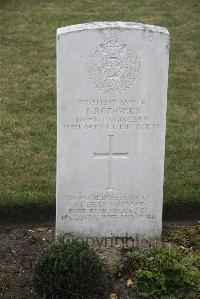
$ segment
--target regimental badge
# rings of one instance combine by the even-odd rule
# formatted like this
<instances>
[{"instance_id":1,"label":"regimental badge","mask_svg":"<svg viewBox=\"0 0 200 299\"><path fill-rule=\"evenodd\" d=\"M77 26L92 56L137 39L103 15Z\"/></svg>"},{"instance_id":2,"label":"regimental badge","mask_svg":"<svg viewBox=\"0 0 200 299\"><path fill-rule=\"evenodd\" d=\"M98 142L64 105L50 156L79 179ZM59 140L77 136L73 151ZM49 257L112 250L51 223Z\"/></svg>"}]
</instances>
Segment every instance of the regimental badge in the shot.
<instances>
[{"instance_id":1,"label":"regimental badge","mask_svg":"<svg viewBox=\"0 0 200 299\"><path fill-rule=\"evenodd\" d=\"M88 56L86 63L86 69L88 73L89 78L93 83L95 87L101 91L106 93L113 94L120 92L129 88L134 84L137 76L140 70L140 63L137 55L135 51L134 51L120 39L116 35L112 35L95 48L93 52Z\"/></svg>"}]
</instances>

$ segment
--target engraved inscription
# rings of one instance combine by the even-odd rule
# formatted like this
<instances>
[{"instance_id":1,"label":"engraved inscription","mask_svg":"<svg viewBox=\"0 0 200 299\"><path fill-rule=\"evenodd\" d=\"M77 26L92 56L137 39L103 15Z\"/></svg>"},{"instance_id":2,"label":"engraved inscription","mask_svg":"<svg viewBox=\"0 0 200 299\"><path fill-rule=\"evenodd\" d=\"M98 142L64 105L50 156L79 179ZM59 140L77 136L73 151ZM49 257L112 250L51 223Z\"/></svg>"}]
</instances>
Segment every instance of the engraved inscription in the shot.
<instances>
[{"instance_id":1,"label":"engraved inscription","mask_svg":"<svg viewBox=\"0 0 200 299\"><path fill-rule=\"evenodd\" d=\"M68 202L71 205L63 213L61 217L62 221L66 222L77 221L101 221L101 219L106 219L109 221L116 220L127 221L125 220L136 221L147 221L149 222L156 221L157 217L154 211L149 210L147 202L152 200L152 197L148 195L139 196L136 194L127 194L117 195L109 193L104 194L100 194L85 195L67 194L63 200Z\"/></svg>"},{"instance_id":2,"label":"engraved inscription","mask_svg":"<svg viewBox=\"0 0 200 299\"><path fill-rule=\"evenodd\" d=\"M88 71L89 77L95 86L97 88L102 91L106 93L113 94L124 90L132 86L135 82L137 76L140 70L140 65L138 57L135 51L130 48L114 34L109 38L104 41L99 45L96 48L89 56L86 62L86 70Z\"/></svg>"},{"instance_id":3,"label":"engraved inscription","mask_svg":"<svg viewBox=\"0 0 200 299\"><path fill-rule=\"evenodd\" d=\"M109 139L109 151L106 153L95 153L94 151L94 158L104 158L102 159L108 158L108 187L107 191L113 191L112 174L112 158L128 158L128 152L122 153L117 153L113 152L113 139L114 135L108 135Z\"/></svg>"},{"instance_id":4,"label":"engraved inscription","mask_svg":"<svg viewBox=\"0 0 200 299\"><path fill-rule=\"evenodd\" d=\"M129 99L118 98L114 99L102 99L90 98L86 99L77 99L77 104L79 107L79 111L76 116L70 120L66 120L63 124L64 129L83 130L97 130L99 129L108 130L112 129L113 131L142 130L156 130L161 128L159 122L152 118L148 111L148 101L144 99L137 99L133 98Z\"/></svg>"}]
</instances>

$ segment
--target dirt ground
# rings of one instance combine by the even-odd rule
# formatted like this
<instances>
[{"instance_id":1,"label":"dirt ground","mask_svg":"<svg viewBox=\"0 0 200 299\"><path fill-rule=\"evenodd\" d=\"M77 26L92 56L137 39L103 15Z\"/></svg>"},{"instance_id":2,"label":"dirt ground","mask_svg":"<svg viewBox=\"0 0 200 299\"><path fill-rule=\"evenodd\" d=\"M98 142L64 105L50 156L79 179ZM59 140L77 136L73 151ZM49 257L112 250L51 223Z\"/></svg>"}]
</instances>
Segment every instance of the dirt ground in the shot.
<instances>
[{"instance_id":1,"label":"dirt ground","mask_svg":"<svg viewBox=\"0 0 200 299\"><path fill-rule=\"evenodd\" d=\"M43 224L39 223L37 224L23 224L15 226L16 225L5 225L0 226L0 298L7 299L34 299L38 298L34 292L32 279L34 266L37 256L40 251L54 242L55 236L55 227L53 223L45 223ZM119 243L111 248L102 245L100 249L96 248L102 260L108 265L114 265L121 257L121 247ZM113 292L120 294L119 299L132 298L137 298L129 295L129 290L124 287L126 283L125 278L118 281L116 285L113 286ZM198 224L195 225L190 223L186 225L168 224L167 228L174 230L184 230L191 231L195 236L200 233ZM185 239L186 245L190 246L190 237L189 235L186 241Z\"/></svg>"},{"instance_id":2,"label":"dirt ground","mask_svg":"<svg viewBox=\"0 0 200 299\"><path fill-rule=\"evenodd\" d=\"M0 279L0 298L7 299L7 298L12 299L14 298L19 299L37 298L33 290L32 279L32 275L35 261L37 256L39 252L53 242L54 238L54 225L50 224L46 224L43 226L33 225L9 226L11 227L2 226L0 232L0 260L1 264Z\"/></svg>"}]
</instances>

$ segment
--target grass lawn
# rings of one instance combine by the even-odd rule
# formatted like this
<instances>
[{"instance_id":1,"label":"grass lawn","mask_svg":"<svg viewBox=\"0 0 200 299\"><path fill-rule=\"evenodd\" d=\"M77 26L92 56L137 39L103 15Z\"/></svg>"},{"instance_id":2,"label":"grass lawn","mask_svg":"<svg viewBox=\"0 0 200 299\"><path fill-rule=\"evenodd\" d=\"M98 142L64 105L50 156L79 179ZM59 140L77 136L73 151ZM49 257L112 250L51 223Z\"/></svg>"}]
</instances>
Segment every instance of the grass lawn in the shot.
<instances>
[{"instance_id":1,"label":"grass lawn","mask_svg":"<svg viewBox=\"0 0 200 299\"><path fill-rule=\"evenodd\" d=\"M185 203L196 204L200 202L200 189L199 184L200 178L199 153L200 115L199 102L200 44L199 26L200 14L200 0L109 0L43 0L0 0L0 69L1 133L0 200L0 207L2 211L18 211L35 207L39 209L55 207L55 172L56 150L56 81L55 73L56 65L55 40L56 28L72 24L102 20L119 20L141 22L167 27L171 34L167 127L164 197L166 206Z\"/></svg>"}]
</instances>

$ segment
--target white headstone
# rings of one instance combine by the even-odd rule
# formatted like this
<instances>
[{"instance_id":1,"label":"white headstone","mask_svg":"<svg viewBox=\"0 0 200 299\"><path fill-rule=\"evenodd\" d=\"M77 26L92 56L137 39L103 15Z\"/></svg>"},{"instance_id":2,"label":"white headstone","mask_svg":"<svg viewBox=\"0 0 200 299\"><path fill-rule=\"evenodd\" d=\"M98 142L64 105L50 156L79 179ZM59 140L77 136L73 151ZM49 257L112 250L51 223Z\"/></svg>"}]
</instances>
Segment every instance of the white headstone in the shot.
<instances>
[{"instance_id":1,"label":"white headstone","mask_svg":"<svg viewBox=\"0 0 200 299\"><path fill-rule=\"evenodd\" d=\"M169 34L167 29L151 25L121 22L102 22L68 26L57 30L57 203L56 229L57 234L70 233L87 236L126 236L145 238L159 237L162 229L163 186L167 95L169 46Z\"/></svg>"}]
</instances>

